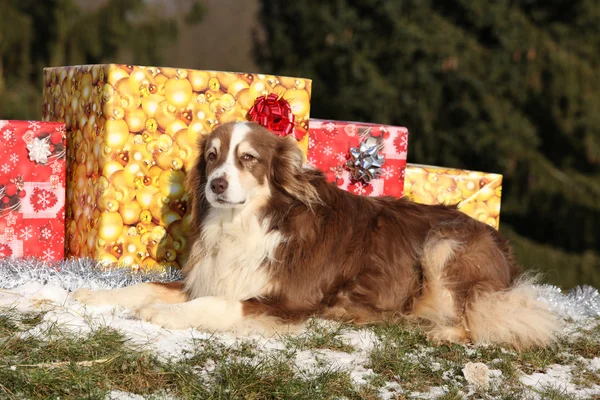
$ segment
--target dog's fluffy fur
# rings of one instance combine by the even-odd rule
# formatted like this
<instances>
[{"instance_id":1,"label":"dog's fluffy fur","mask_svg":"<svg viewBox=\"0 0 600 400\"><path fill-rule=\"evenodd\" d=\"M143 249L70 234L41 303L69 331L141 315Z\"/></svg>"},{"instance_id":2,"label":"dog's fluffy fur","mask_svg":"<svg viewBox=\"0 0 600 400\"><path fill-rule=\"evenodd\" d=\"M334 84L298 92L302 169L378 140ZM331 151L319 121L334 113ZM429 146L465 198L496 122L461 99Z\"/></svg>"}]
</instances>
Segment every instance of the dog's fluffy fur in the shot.
<instances>
[{"instance_id":1,"label":"dog's fluffy fur","mask_svg":"<svg viewBox=\"0 0 600 400\"><path fill-rule=\"evenodd\" d=\"M530 282L522 278L507 241L494 229L461 213L454 207L420 205L404 199L357 196L328 183L320 172L302 166L302 154L291 137L282 138L253 123L227 123L201 139L197 164L187 173L187 185L192 201L191 245L182 283L147 283L110 291L79 290L73 296L88 304L112 303L134 308L140 318L171 328L197 327L201 329L267 333L294 330L311 316L349 321L360 324L405 318L422 324L432 341L496 343L520 349L554 342L558 321L544 305L536 300Z\"/></svg>"}]
</instances>

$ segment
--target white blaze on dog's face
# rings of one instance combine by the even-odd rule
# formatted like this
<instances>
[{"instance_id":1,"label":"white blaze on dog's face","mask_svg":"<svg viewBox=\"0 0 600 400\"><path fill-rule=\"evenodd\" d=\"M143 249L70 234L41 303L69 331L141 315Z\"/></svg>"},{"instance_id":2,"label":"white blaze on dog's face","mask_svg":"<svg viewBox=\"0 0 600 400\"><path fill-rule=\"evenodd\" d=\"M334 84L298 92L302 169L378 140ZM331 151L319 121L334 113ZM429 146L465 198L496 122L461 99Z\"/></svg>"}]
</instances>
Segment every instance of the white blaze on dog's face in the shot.
<instances>
[{"instance_id":1,"label":"white blaze on dog's face","mask_svg":"<svg viewBox=\"0 0 600 400\"><path fill-rule=\"evenodd\" d=\"M266 176L270 162L270 156L253 141L256 136L252 135L252 125L242 122L227 126L231 129L223 129L211 136L207 141L204 155L207 168L207 182L205 190L206 198L212 207L223 208L238 208L256 201L263 201L268 198L270 192Z\"/></svg>"}]
</instances>

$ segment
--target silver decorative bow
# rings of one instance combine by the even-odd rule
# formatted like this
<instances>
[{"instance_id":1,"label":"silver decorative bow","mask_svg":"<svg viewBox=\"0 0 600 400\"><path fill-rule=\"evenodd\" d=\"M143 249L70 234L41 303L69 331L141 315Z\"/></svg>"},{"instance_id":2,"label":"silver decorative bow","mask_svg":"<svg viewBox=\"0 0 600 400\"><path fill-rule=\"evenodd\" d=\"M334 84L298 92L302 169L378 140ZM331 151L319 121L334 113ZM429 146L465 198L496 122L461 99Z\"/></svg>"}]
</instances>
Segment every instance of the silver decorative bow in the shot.
<instances>
[{"instance_id":1,"label":"silver decorative bow","mask_svg":"<svg viewBox=\"0 0 600 400\"><path fill-rule=\"evenodd\" d=\"M385 163L385 158L380 152L380 147L375 138L369 138L362 142L361 142L359 147L354 147L349 150L350 158L345 165L350 172L353 178L357 180L361 180L365 183L370 183L370 181L379 177L380 176L382 167Z\"/></svg>"}]
</instances>

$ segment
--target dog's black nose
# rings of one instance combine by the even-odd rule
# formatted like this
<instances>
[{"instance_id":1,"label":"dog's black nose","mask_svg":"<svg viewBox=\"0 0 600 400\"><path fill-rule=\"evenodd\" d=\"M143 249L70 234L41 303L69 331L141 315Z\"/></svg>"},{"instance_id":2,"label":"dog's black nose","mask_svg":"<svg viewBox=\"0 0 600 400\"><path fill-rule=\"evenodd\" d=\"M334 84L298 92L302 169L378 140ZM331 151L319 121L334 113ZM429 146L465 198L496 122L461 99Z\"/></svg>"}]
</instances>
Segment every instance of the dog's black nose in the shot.
<instances>
[{"instance_id":1,"label":"dog's black nose","mask_svg":"<svg viewBox=\"0 0 600 400\"><path fill-rule=\"evenodd\" d=\"M228 186L228 181L223 178L216 178L211 181L210 186L211 190L216 194L221 194L225 192Z\"/></svg>"}]
</instances>

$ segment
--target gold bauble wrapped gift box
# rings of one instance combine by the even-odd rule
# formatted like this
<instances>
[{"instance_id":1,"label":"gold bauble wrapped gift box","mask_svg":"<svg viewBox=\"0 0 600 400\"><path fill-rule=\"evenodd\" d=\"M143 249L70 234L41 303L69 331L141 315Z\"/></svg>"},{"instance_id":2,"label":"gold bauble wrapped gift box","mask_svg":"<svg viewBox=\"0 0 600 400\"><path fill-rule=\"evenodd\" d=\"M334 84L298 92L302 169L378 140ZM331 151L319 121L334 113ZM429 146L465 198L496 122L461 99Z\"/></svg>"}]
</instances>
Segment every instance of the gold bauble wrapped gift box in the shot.
<instances>
[{"instance_id":1,"label":"gold bauble wrapped gift box","mask_svg":"<svg viewBox=\"0 0 600 400\"><path fill-rule=\"evenodd\" d=\"M499 228L502 182L502 175L498 174L407 163L405 177L404 195L418 203L432 205L442 204L451 205L457 205L458 209L466 214L495 228Z\"/></svg>"},{"instance_id":2,"label":"gold bauble wrapped gift box","mask_svg":"<svg viewBox=\"0 0 600 400\"><path fill-rule=\"evenodd\" d=\"M181 267L187 246L184 235L190 217L188 199L183 186L186 172L196 157L195 145L199 136L226 122L248 119L248 112L258 99L272 97L283 99L293 115L292 119L294 136L303 137L298 143L305 155L307 150L311 87L309 79L268 75L108 64L44 68L43 120L66 122L67 131L66 256L95 258L107 263L118 263L136 268Z\"/></svg>"}]
</instances>

